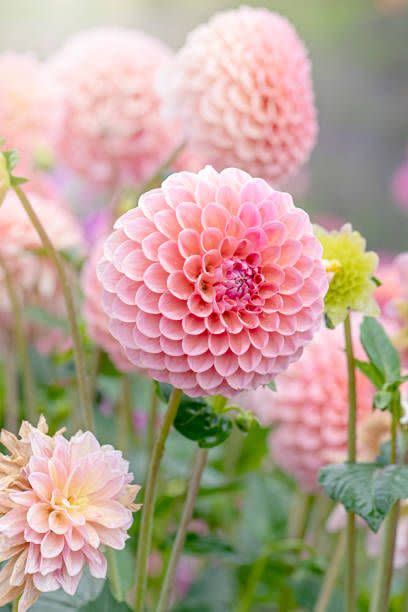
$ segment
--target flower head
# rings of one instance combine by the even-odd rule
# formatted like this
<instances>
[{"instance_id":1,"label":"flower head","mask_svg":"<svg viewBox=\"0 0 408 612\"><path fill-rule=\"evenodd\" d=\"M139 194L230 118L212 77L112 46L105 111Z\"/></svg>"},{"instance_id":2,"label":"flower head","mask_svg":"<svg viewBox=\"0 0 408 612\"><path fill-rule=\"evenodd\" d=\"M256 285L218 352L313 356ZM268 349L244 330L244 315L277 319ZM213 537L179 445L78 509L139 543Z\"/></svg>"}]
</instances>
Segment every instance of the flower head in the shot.
<instances>
[{"instance_id":1,"label":"flower head","mask_svg":"<svg viewBox=\"0 0 408 612\"><path fill-rule=\"evenodd\" d=\"M36 153L43 148L51 148L52 133L54 128L57 115L57 96L55 84L41 64L31 54L3 53L0 57L0 72L1 76L0 99L0 135L5 138L7 147L18 149L22 163L19 167L19 174L31 174L33 164L35 160Z\"/></svg>"},{"instance_id":2,"label":"flower head","mask_svg":"<svg viewBox=\"0 0 408 612\"><path fill-rule=\"evenodd\" d=\"M157 40L141 32L117 28L106 28L81 33L68 42L50 63L50 69L62 90L60 120L57 129L57 149L62 160L80 175L95 184L109 187L126 183L141 183L151 176L179 143L179 132L172 123L162 119L160 115L160 100L154 86L156 70L170 58L170 50Z\"/></svg>"},{"instance_id":3,"label":"flower head","mask_svg":"<svg viewBox=\"0 0 408 612\"><path fill-rule=\"evenodd\" d=\"M329 266L334 262L333 273L325 300L325 312L335 326L344 321L349 310L353 310L370 315L379 315L379 309L374 296L376 285L373 279L378 263L378 256L373 252L366 252L366 242L359 232L353 230L350 224L346 224L339 230L327 231L320 227L317 228L317 235L323 247L323 256Z\"/></svg>"},{"instance_id":4,"label":"flower head","mask_svg":"<svg viewBox=\"0 0 408 612\"><path fill-rule=\"evenodd\" d=\"M229 165L244 168L253 175L262 177L276 186L298 170L308 157L315 143L317 127L309 60L304 46L293 27L284 17L262 8L244 8L218 13L206 24L200 26L190 33L184 46L176 55L173 63L166 70L159 82L170 117L181 118L189 145L199 157L219 170Z\"/></svg>"},{"instance_id":5,"label":"flower head","mask_svg":"<svg viewBox=\"0 0 408 612\"><path fill-rule=\"evenodd\" d=\"M4 605L21 594L18 610L23 612L31 606L41 593L63 588L71 596L77 589L84 567L88 566L92 575L103 579L106 574L106 560L100 549L101 545L122 549L127 538L127 532L132 522L132 512L139 508L133 503L139 487L131 484L133 476L128 470L129 466L120 453L109 446L101 446L91 432L79 432L68 441L60 432L52 437L48 435L45 420L41 418L37 429L24 422L20 430L20 439L5 430L1 435L1 441L10 454L0 456L0 559L7 562L0 573L0 605Z\"/></svg>"},{"instance_id":6,"label":"flower head","mask_svg":"<svg viewBox=\"0 0 408 612\"><path fill-rule=\"evenodd\" d=\"M10 191L0 209L0 254L14 279L22 301L27 306L44 310L53 316L61 319L65 318L65 307L62 292L54 266L50 260L44 255L41 242L37 234L14 192ZM53 243L58 250L80 249L82 244L81 231L78 223L67 207L57 197L46 197L30 191L26 192L37 215L46 228ZM68 339L63 330L55 328L51 329L37 322L31 322L28 329L31 340L35 342L39 351L48 352L66 346ZM11 306L4 285L4 280L0 271L0 319L3 330L9 330L12 325Z\"/></svg>"},{"instance_id":7,"label":"flower head","mask_svg":"<svg viewBox=\"0 0 408 612\"><path fill-rule=\"evenodd\" d=\"M103 289L97 278L96 267L103 254L103 248L104 238L101 238L94 246L84 267L82 274L82 286L84 294L84 315L87 325L88 332L93 341L103 349L108 355L119 371L125 372L130 371L134 368L133 364L129 361L121 344L113 337L109 331L109 319L102 306L102 299Z\"/></svg>"},{"instance_id":8,"label":"flower head","mask_svg":"<svg viewBox=\"0 0 408 612\"><path fill-rule=\"evenodd\" d=\"M347 380L347 367L343 335L340 329L330 330L322 328L306 348L301 359L276 379L277 392L266 389L246 394L240 399L243 407L252 409L265 426L273 424L277 425L270 435L270 448L274 461L285 470L296 478L303 490L313 492L318 490L317 480L319 469L329 462L345 460L347 445L348 401ZM358 402L357 422L362 423L371 412L374 391L370 383L361 373L357 372Z\"/></svg>"},{"instance_id":9,"label":"flower head","mask_svg":"<svg viewBox=\"0 0 408 612\"><path fill-rule=\"evenodd\" d=\"M146 369L152 378L180 387L189 395L233 394L268 382L298 358L320 324L327 281L321 257L321 246L315 237L307 214L295 206L290 195L274 191L264 180L252 178L242 170L228 169L218 173L210 166L196 174L184 172L174 174L165 180L161 188L150 191L141 196L138 207L123 215L115 224L115 230L105 243L104 258L97 271L104 290L104 307L110 318L110 330L123 346L128 358L138 367Z\"/></svg>"}]
</instances>

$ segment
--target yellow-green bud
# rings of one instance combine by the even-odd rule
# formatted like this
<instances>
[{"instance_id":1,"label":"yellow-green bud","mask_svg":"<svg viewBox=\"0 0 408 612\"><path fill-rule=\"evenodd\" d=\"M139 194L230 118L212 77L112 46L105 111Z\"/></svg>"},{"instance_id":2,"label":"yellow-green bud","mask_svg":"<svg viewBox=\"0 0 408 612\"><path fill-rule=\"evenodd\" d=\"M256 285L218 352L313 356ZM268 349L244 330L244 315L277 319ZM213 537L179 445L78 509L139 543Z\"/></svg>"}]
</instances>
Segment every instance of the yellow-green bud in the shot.
<instances>
[{"instance_id":1,"label":"yellow-green bud","mask_svg":"<svg viewBox=\"0 0 408 612\"><path fill-rule=\"evenodd\" d=\"M0 207L10 187L10 176L7 162L6 158L2 152L0 152Z\"/></svg>"}]
</instances>

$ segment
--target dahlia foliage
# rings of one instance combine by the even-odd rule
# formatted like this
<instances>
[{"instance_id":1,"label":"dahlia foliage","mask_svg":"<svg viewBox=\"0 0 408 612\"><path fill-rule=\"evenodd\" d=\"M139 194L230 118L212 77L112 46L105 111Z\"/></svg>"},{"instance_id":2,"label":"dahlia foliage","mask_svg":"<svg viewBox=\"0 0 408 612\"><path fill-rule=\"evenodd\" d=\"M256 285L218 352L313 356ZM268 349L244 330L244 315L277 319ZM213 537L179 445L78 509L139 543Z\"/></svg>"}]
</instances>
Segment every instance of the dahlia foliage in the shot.
<instances>
[{"instance_id":1,"label":"dahlia foliage","mask_svg":"<svg viewBox=\"0 0 408 612\"><path fill-rule=\"evenodd\" d=\"M402 610L408 599L400 569L408 565L408 252L381 257L367 249L365 238L328 208L317 215L321 225L313 225L303 200L314 177L306 163L316 143L318 129L310 57L294 26L283 16L263 8L244 7L219 13L191 31L181 49L174 52L158 39L138 30L108 27L77 33L44 62L24 53L0 53L0 427L0 608L21 612L49 610L187 611L337 610L344 590L347 612ZM403 166L393 178L393 195L405 210L408 174Z\"/></svg>"}]
</instances>

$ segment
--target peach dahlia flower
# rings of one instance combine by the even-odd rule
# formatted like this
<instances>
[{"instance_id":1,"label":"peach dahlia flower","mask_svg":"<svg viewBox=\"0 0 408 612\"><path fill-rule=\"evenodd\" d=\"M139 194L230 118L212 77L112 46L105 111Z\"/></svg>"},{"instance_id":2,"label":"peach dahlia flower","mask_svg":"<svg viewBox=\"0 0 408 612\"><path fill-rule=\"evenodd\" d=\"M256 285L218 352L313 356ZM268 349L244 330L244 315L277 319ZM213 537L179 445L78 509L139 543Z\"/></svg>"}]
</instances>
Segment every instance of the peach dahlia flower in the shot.
<instances>
[{"instance_id":1,"label":"peach dahlia flower","mask_svg":"<svg viewBox=\"0 0 408 612\"><path fill-rule=\"evenodd\" d=\"M79 432L68 440L59 433L52 437L48 435L45 420L41 417L37 429L25 422L21 426L19 438L3 429L0 439L10 454L0 456L0 560L6 562L0 572L0 607L20 596L18 611L23 612L33 604L42 592L54 591L60 588L72 595L76 592L83 570L87 565L93 577L104 578L106 574L106 559L100 549L101 545L122 549L127 538L127 531L132 523L132 512L140 508L133 502L140 487L129 484L134 476L128 471L129 465L122 457L122 453L107 445L102 447L91 432Z\"/></svg>"},{"instance_id":2,"label":"peach dahlia flower","mask_svg":"<svg viewBox=\"0 0 408 612\"><path fill-rule=\"evenodd\" d=\"M318 491L317 481L319 469L325 465L334 461L343 461L346 453L347 443L348 401L347 378L347 368L343 336L341 328L333 330L322 328L306 348L301 359L276 379L277 392L266 390L246 394L242 400L243 406L253 409L264 425L278 425L271 433L269 443L273 459L281 467L296 478L303 490L310 492ZM357 372L358 400L358 410L357 417L359 424L370 415L374 391L370 383L361 373Z\"/></svg>"},{"instance_id":3,"label":"peach dahlia flower","mask_svg":"<svg viewBox=\"0 0 408 612\"><path fill-rule=\"evenodd\" d=\"M174 61L162 71L158 82L168 116L180 120L184 127L189 147L202 159L219 169L229 166L244 168L253 175L262 177L276 186L295 173L308 157L316 141L317 125L310 65L306 49L292 25L283 17L264 8L242 7L238 9L219 13L190 33L184 46L176 55Z\"/></svg>"},{"instance_id":4,"label":"peach dahlia flower","mask_svg":"<svg viewBox=\"0 0 408 612\"><path fill-rule=\"evenodd\" d=\"M0 210L0 254L15 281L16 288L20 293L23 307L31 307L38 308L57 318L65 319L65 305L54 264L44 255L42 244L26 213L14 192L9 192ZM81 249L82 245L81 229L77 221L68 208L55 197L45 197L27 189L26 194L55 247L59 250ZM29 322L28 329L30 338L41 352L49 352L67 348L67 337L63 330L57 328L51 329L37 322ZM3 273L0 267L0 322L3 329L10 330L12 326L11 307L4 285Z\"/></svg>"},{"instance_id":5,"label":"peach dahlia flower","mask_svg":"<svg viewBox=\"0 0 408 612\"><path fill-rule=\"evenodd\" d=\"M183 172L173 174L163 182L162 187L142 194L138 207L126 213L115 223L115 230L105 242L104 257L98 268L98 276L104 288L104 307L110 319L110 330L124 348L127 356L137 367L145 369L152 378L180 387L190 396L220 394L228 396L267 383L299 357L321 322L327 280L321 257L322 251L307 214L295 206L290 195L273 190L266 182L237 169L226 169L219 173L209 166L197 174Z\"/></svg>"},{"instance_id":6,"label":"peach dahlia flower","mask_svg":"<svg viewBox=\"0 0 408 612\"><path fill-rule=\"evenodd\" d=\"M156 70L170 58L170 50L159 41L141 32L118 28L103 28L83 32L72 38L50 62L50 69L62 89L61 112L56 137L57 150L62 161L87 180L95 184L110 187L122 184L142 183L152 175L179 143L179 135L173 124L161 118L161 103L154 86Z\"/></svg>"},{"instance_id":7,"label":"peach dahlia flower","mask_svg":"<svg viewBox=\"0 0 408 612\"><path fill-rule=\"evenodd\" d=\"M102 306L102 301L103 289L97 278L96 267L103 254L103 249L104 239L102 238L95 244L83 269L82 276L82 286L84 294L84 315L89 335L93 341L103 349L108 355L118 370L125 372L130 371L134 368L133 364L129 361L122 346L112 335L109 331L109 319Z\"/></svg>"}]
</instances>

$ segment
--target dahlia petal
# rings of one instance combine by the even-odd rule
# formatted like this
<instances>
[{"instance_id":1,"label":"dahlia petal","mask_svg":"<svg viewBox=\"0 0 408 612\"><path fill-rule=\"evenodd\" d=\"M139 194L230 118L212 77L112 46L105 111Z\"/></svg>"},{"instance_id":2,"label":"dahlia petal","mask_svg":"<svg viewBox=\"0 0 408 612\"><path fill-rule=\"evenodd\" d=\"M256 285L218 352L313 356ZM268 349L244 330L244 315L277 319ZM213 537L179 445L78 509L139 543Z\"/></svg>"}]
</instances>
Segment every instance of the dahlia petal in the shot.
<instances>
[{"instance_id":1,"label":"dahlia petal","mask_svg":"<svg viewBox=\"0 0 408 612\"><path fill-rule=\"evenodd\" d=\"M154 292L161 293L166 290L167 286L167 281L169 276L168 272L164 270L160 263L157 262L150 265L147 269L144 274L144 282L149 289Z\"/></svg>"},{"instance_id":2,"label":"dahlia petal","mask_svg":"<svg viewBox=\"0 0 408 612\"><path fill-rule=\"evenodd\" d=\"M122 217L122 224L123 230L127 237L132 240L140 243L156 229L155 225L151 221L145 217L141 216L136 218L125 223Z\"/></svg>"},{"instance_id":3,"label":"dahlia petal","mask_svg":"<svg viewBox=\"0 0 408 612\"><path fill-rule=\"evenodd\" d=\"M158 250L158 254L159 262L167 272L174 272L183 269L184 259L181 255L176 241L171 241L169 240L160 246Z\"/></svg>"},{"instance_id":4,"label":"dahlia petal","mask_svg":"<svg viewBox=\"0 0 408 612\"><path fill-rule=\"evenodd\" d=\"M246 352L238 356L238 362L240 367L246 372L253 372L261 360L262 354L252 346L246 351Z\"/></svg>"},{"instance_id":5,"label":"dahlia petal","mask_svg":"<svg viewBox=\"0 0 408 612\"><path fill-rule=\"evenodd\" d=\"M41 555L46 558L53 558L58 556L62 552L64 545L65 540L63 536L52 532L48 531L42 540L40 547Z\"/></svg>"},{"instance_id":6,"label":"dahlia petal","mask_svg":"<svg viewBox=\"0 0 408 612\"><path fill-rule=\"evenodd\" d=\"M240 205L240 198L238 193L228 185L221 185L217 190L215 198L216 202L221 205L225 208L230 211L231 214L235 215Z\"/></svg>"},{"instance_id":7,"label":"dahlia petal","mask_svg":"<svg viewBox=\"0 0 408 612\"><path fill-rule=\"evenodd\" d=\"M184 336L185 331L183 328L186 317L184 317L182 321L178 320L169 319L165 316L160 317L159 329L161 334L172 340L181 340Z\"/></svg>"},{"instance_id":8,"label":"dahlia petal","mask_svg":"<svg viewBox=\"0 0 408 612\"><path fill-rule=\"evenodd\" d=\"M167 281L167 287L170 292L176 297L180 299L187 299L193 293L194 287L192 283L185 277L184 273L180 271L181 272L175 272L169 275Z\"/></svg>"},{"instance_id":9,"label":"dahlia petal","mask_svg":"<svg viewBox=\"0 0 408 612\"><path fill-rule=\"evenodd\" d=\"M159 301L159 305L160 313L164 315L168 318L176 320L181 320L188 312L187 304L186 302L175 297L169 292L161 294Z\"/></svg>"},{"instance_id":10,"label":"dahlia petal","mask_svg":"<svg viewBox=\"0 0 408 612\"><path fill-rule=\"evenodd\" d=\"M200 235L200 242L201 248L205 251L210 251L215 249L218 250L224 238L224 233L220 230L216 228L210 228L202 231Z\"/></svg>"},{"instance_id":11,"label":"dahlia petal","mask_svg":"<svg viewBox=\"0 0 408 612\"><path fill-rule=\"evenodd\" d=\"M85 546L83 551L87 558L87 562L91 575L96 578L105 578L107 570L107 564L106 559L102 553L88 546Z\"/></svg>"},{"instance_id":12,"label":"dahlia petal","mask_svg":"<svg viewBox=\"0 0 408 612\"><path fill-rule=\"evenodd\" d=\"M57 579L54 574L50 573L45 575L39 573L33 575L33 583L35 587L39 591L43 593L55 591L59 589L60 585Z\"/></svg>"},{"instance_id":13,"label":"dahlia petal","mask_svg":"<svg viewBox=\"0 0 408 612\"><path fill-rule=\"evenodd\" d=\"M66 569L69 576L75 576L81 572L84 565L85 560L82 551L71 551L69 548L65 547L63 553L63 558Z\"/></svg>"},{"instance_id":14,"label":"dahlia petal","mask_svg":"<svg viewBox=\"0 0 408 612\"><path fill-rule=\"evenodd\" d=\"M135 295L138 288L139 284L126 277L121 277L116 285L115 289L117 292L119 299L126 304L131 305L135 305Z\"/></svg>"},{"instance_id":15,"label":"dahlia petal","mask_svg":"<svg viewBox=\"0 0 408 612\"><path fill-rule=\"evenodd\" d=\"M180 252L183 257L187 258L194 255L200 255L201 253L200 234L196 230L190 229L183 229L178 235L178 247Z\"/></svg>"},{"instance_id":16,"label":"dahlia petal","mask_svg":"<svg viewBox=\"0 0 408 612\"><path fill-rule=\"evenodd\" d=\"M30 527L35 531L39 533L47 533L49 530L49 521L50 507L48 503L37 503L30 507L27 513L27 522Z\"/></svg>"},{"instance_id":17,"label":"dahlia petal","mask_svg":"<svg viewBox=\"0 0 408 612\"><path fill-rule=\"evenodd\" d=\"M211 335L208 338L208 345L210 352L214 355L220 355L225 354L229 347L229 335L225 332L223 334Z\"/></svg>"},{"instance_id":18,"label":"dahlia petal","mask_svg":"<svg viewBox=\"0 0 408 612\"><path fill-rule=\"evenodd\" d=\"M218 373L214 367L213 367L205 371L197 373L196 377L198 383L207 393L216 388L223 381L223 377Z\"/></svg>"},{"instance_id":19,"label":"dahlia petal","mask_svg":"<svg viewBox=\"0 0 408 612\"><path fill-rule=\"evenodd\" d=\"M143 285L136 291L135 302L137 307L143 311L150 314L160 314L159 303L159 294L152 291Z\"/></svg>"},{"instance_id":20,"label":"dahlia petal","mask_svg":"<svg viewBox=\"0 0 408 612\"><path fill-rule=\"evenodd\" d=\"M198 317L206 317L210 315L212 311L212 305L208 302L203 299L200 294L194 293L188 298L187 303L188 309L190 312Z\"/></svg>"},{"instance_id":21,"label":"dahlia petal","mask_svg":"<svg viewBox=\"0 0 408 612\"><path fill-rule=\"evenodd\" d=\"M206 328L206 324L209 319L203 319L202 317L198 317L192 313L188 313L182 320L182 325L183 331L189 334L193 335L197 335L202 333ZM182 338L184 333L181 338Z\"/></svg>"},{"instance_id":22,"label":"dahlia petal","mask_svg":"<svg viewBox=\"0 0 408 612\"><path fill-rule=\"evenodd\" d=\"M92 522L99 523L104 526L110 528L119 528L128 522L130 511L122 506L119 502L107 499L99 502L95 502L84 508L83 513L87 520Z\"/></svg>"},{"instance_id":23,"label":"dahlia petal","mask_svg":"<svg viewBox=\"0 0 408 612\"><path fill-rule=\"evenodd\" d=\"M209 369L213 365L214 361L214 356L208 351L205 352L198 355L188 355L187 359L189 366L194 373L203 372Z\"/></svg>"},{"instance_id":24,"label":"dahlia petal","mask_svg":"<svg viewBox=\"0 0 408 612\"><path fill-rule=\"evenodd\" d=\"M80 532L76 529L72 527L65 535L65 539L67 544L72 551L76 551L81 549L84 543L84 539Z\"/></svg>"},{"instance_id":25,"label":"dahlia petal","mask_svg":"<svg viewBox=\"0 0 408 612\"><path fill-rule=\"evenodd\" d=\"M184 229L191 229L199 231L202 229L201 220L201 208L191 202L181 202L176 209L176 213L177 219L180 225Z\"/></svg>"},{"instance_id":26,"label":"dahlia petal","mask_svg":"<svg viewBox=\"0 0 408 612\"><path fill-rule=\"evenodd\" d=\"M142 250L135 248L125 257L122 263L122 272L130 279L136 281L142 281L144 274L146 270L150 264L150 260L146 258Z\"/></svg>"},{"instance_id":27,"label":"dahlia petal","mask_svg":"<svg viewBox=\"0 0 408 612\"><path fill-rule=\"evenodd\" d=\"M65 592L69 595L74 596L77 590L81 577L81 573L74 576L70 576L64 567L57 575L57 579L59 584Z\"/></svg>"},{"instance_id":28,"label":"dahlia petal","mask_svg":"<svg viewBox=\"0 0 408 612\"><path fill-rule=\"evenodd\" d=\"M203 333L198 335L194 335L186 334L182 340L183 349L186 354L190 356L200 355L208 350L208 341L209 339L207 331Z\"/></svg>"},{"instance_id":29,"label":"dahlia petal","mask_svg":"<svg viewBox=\"0 0 408 612\"><path fill-rule=\"evenodd\" d=\"M217 372L223 377L228 377L235 373L238 369L239 365L235 354L231 351L228 351L223 354L216 356L214 360L214 365Z\"/></svg>"},{"instance_id":30,"label":"dahlia petal","mask_svg":"<svg viewBox=\"0 0 408 612\"><path fill-rule=\"evenodd\" d=\"M141 244L143 253L146 257L152 261L159 261L159 249L161 245L167 242L166 237L160 232L154 232L148 236L144 238Z\"/></svg>"},{"instance_id":31,"label":"dahlia petal","mask_svg":"<svg viewBox=\"0 0 408 612\"><path fill-rule=\"evenodd\" d=\"M202 226L207 229L210 228L216 228L223 232L224 232L227 224L230 218L230 215L226 209L219 205L214 203L211 203L206 205L202 212Z\"/></svg>"},{"instance_id":32,"label":"dahlia petal","mask_svg":"<svg viewBox=\"0 0 408 612\"><path fill-rule=\"evenodd\" d=\"M160 336L161 332L160 326L163 319L160 315L151 314L140 310L137 314L136 319L136 323L139 330L142 330L145 335L152 338L156 338Z\"/></svg>"},{"instance_id":33,"label":"dahlia petal","mask_svg":"<svg viewBox=\"0 0 408 612\"><path fill-rule=\"evenodd\" d=\"M62 512L54 510L49 515L48 522L50 530L57 534L64 534L71 528L71 523L68 519L66 515Z\"/></svg>"},{"instance_id":34,"label":"dahlia petal","mask_svg":"<svg viewBox=\"0 0 408 612\"><path fill-rule=\"evenodd\" d=\"M261 226L261 216L257 207L253 202L253 200L249 199L247 200L243 199L243 203L240 208L238 213L238 217L247 228L255 228ZM248 187L246 186L243 191ZM242 200L242 193L241 198Z\"/></svg>"}]
</instances>

